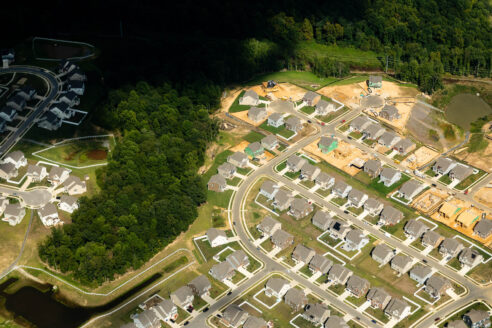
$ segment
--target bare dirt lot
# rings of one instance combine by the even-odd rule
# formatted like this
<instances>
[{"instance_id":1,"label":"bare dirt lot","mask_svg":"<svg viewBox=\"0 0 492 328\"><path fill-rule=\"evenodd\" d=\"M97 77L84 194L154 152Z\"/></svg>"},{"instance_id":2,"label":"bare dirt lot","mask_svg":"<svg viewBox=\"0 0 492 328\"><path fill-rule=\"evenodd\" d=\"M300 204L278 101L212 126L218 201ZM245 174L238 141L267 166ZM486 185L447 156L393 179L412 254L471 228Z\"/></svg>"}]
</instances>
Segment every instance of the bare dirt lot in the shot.
<instances>
[{"instance_id":1,"label":"bare dirt lot","mask_svg":"<svg viewBox=\"0 0 492 328\"><path fill-rule=\"evenodd\" d=\"M243 111L230 114L244 121L245 122L254 126L258 126L262 124L266 119L259 122L256 122L249 119L247 110ZM267 110L267 117L271 114L270 111Z\"/></svg>"},{"instance_id":2,"label":"bare dirt lot","mask_svg":"<svg viewBox=\"0 0 492 328\"><path fill-rule=\"evenodd\" d=\"M326 87L318 90L317 92L328 97L333 98L351 107L359 107L360 103L360 95L367 93L364 83L354 83L354 84Z\"/></svg>"},{"instance_id":3,"label":"bare dirt lot","mask_svg":"<svg viewBox=\"0 0 492 328\"><path fill-rule=\"evenodd\" d=\"M274 98L288 100L297 101L301 99L307 91L304 89L292 84L288 83L278 83L275 89L265 90L262 85L257 85L250 88L250 90L254 90L259 96L268 97L270 92L274 97Z\"/></svg>"},{"instance_id":4,"label":"bare dirt lot","mask_svg":"<svg viewBox=\"0 0 492 328\"><path fill-rule=\"evenodd\" d=\"M339 141L338 147L333 151L327 154L322 153L318 148L319 139L305 147L304 150L340 169L353 176L361 170L353 166L349 166L351 162L358 158L365 161L371 158L370 154L364 152L358 148L347 143L343 141Z\"/></svg>"},{"instance_id":5,"label":"bare dirt lot","mask_svg":"<svg viewBox=\"0 0 492 328\"><path fill-rule=\"evenodd\" d=\"M468 153L465 148L460 149L454 153L457 158L485 171L492 172L492 140L488 139L484 139L488 141L488 147L482 151L472 153Z\"/></svg>"},{"instance_id":6,"label":"bare dirt lot","mask_svg":"<svg viewBox=\"0 0 492 328\"><path fill-rule=\"evenodd\" d=\"M244 89L242 88L239 88L231 90L227 93L227 96L221 99L221 111L226 112L227 112L230 107L234 102L237 97L241 92Z\"/></svg>"},{"instance_id":7,"label":"bare dirt lot","mask_svg":"<svg viewBox=\"0 0 492 328\"><path fill-rule=\"evenodd\" d=\"M412 206L416 209L424 213L427 213L432 210L439 206L442 201L448 197L448 194L435 188L431 188L425 192L413 202Z\"/></svg>"},{"instance_id":8,"label":"bare dirt lot","mask_svg":"<svg viewBox=\"0 0 492 328\"><path fill-rule=\"evenodd\" d=\"M416 169L421 166L431 161L436 158L440 155L439 153L427 147L423 146L418 149L413 153L408 156L401 164L406 167L412 170Z\"/></svg>"},{"instance_id":9,"label":"bare dirt lot","mask_svg":"<svg viewBox=\"0 0 492 328\"><path fill-rule=\"evenodd\" d=\"M474 196L474 199L480 203L488 207L492 207L492 188L488 187L483 187L476 192Z\"/></svg>"}]
</instances>

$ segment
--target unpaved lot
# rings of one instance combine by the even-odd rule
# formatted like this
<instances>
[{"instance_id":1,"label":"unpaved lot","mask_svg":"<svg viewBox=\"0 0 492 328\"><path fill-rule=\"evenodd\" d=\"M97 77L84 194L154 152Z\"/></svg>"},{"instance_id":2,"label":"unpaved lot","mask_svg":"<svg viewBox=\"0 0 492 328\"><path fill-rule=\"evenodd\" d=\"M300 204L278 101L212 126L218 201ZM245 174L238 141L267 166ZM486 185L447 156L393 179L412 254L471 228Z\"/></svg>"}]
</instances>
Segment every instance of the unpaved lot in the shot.
<instances>
[{"instance_id":1,"label":"unpaved lot","mask_svg":"<svg viewBox=\"0 0 492 328\"><path fill-rule=\"evenodd\" d=\"M459 159L464 161L475 167L479 168L488 172L492 172L492 140L488 139L484 139L488 141L488 147L482 151L473 153L468 153L466 149L461 149L455 152L455 156Z\"/></svg>"},{"instance_id":2,"label":"unpaved lot","mask_svg":"<svg viewBox=\"0 0 492 328\"><path fill-rule=\"evenodd\" d=\"M261 125L268 117L271 113L267 109L267 115L265 119L265 120L264 120L257 122L251 120L248 116L248 111L247 110L243 111L230 114L244 121L245 122L254 126L258 126Z\"/></svg>"},{"instance_id":3,"label":"unpaved lot","mask_svg":"<svg viewBox=\"0 0 492 328\"><path fill-rule=\"evenodd\" d=\"M318 148L319 139L305 147L304 150L323 160L353 176L361 171L354 166L349 166L351 162L357 158L359 158L365 161L371 158L370 154L362 151L362 150L343 141L339 141L338 147L333 151L327 154L322 153Z\"/></svg>"},{"instance_id":4,"label":"unpaved lot","mask_svg":"<svg viewBox=\"0 0 492 328\"><path fill-rule=\"evenodd\" d=\"M359 107L360 101L360 94L366 94L366 90L362 85L364 83L356 83L347 85L326 87L318 90L317 92L328 97L333 98L351 107Z\"/></svg>"},{"instance_id":5,"label":"unpaved lot","mask_svg":"<svg viewBox=\"0 0 492 328\"><path fill-rule=\"evenodd\" d=\"M443 200L447 198L448 194L435 188L431 188L425 192L413 202L412 206L416 209L424 213L427 213L435 208L440 205Z\"/></svg>"},{"instance_id":6,"label":"unpaved lot","mask_svg":"<svg viewBox=\"0 0 492 328\"><path fill-rule=\"evenodd\" d=\"M483 187L476 192L474 196L474 199L480 203L488 207L492 207L492 188L488 187Z\"/></svg>"},{"instance_id":7,"label":"unpaved lot","mask_svg":"<svg viewBox=\"0 0 492 328\"><path fill-rule=\"evenodd\" d=\"M406 167L412 170L416 169L421 166L428 163L439 156L439 153L425 146L418 149L413 153L408 156L401 164Z\"/></svg>"},{"instance_id":8,"label":"unpaved lot","mask_svg":"<svg viewBox=\"0 0 492 328\"><path fill-rule=\"evenodd\" d=\"M234 89L227 92L227 96L226 97L221 99L221 107L220 111L225 112L227 112L230 107L241 92L244 89L242 88L236 88L238 89Z\"/></svg>"},{"instance_id":9,"label":"unpaved lot","mask_svg":"<svg viewBox=\"0 0 492 328\"><path fill-rule=\"evenodd\" d=\"M304 89L292 84L288 83L279 83L276 88L273 89L277 91L265 90L262 85L257 85L250 88L250 90L254 90L258 95L265 97L270 97L268 93L270 93L275 97L273 98L288 100L297 101L301 99L307 91Z\"/></svg>"}]
</instances>

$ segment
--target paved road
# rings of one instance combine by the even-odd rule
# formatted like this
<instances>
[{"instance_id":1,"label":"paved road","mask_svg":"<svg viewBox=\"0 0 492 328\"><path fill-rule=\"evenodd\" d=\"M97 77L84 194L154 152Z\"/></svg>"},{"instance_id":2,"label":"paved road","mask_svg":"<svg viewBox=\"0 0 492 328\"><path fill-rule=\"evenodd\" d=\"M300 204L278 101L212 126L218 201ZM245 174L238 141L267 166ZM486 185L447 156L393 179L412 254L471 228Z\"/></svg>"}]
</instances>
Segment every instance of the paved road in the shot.
<instances>
[{"instance_id":1,"label":"paved road","mask_svg":"<svg viewBox=\"0 0 492 328\"><path fill-rule=\"evenodd\" d=\"M31 208L39 208L44 206L50 201L52 197L52 193L44 187L38 187L34 189L26 191L19 191L18 189L1 185L0 188L0 193L9 195L15 197L19 197L23 201L25 205Z\"/></svg>"},{"instance_id":2,"label":"paved road","mask_svg":"<svg viewBox=\"0 0 492 328\"><path fill-rule=\"evenodd\" d=\"M0 73L26 73L36 75L44 79L49 84L49 92L45 99L41 101L33 112L28 116L26 120L22 122L18 129L11 134L0 147L0 156L1 156L8 152L32 126L37 118L47 109L50 103L55 99L59 92L59 82L52 73L42 68L27 66L14 66L7 68L0 68Z\"/></svg>"}]
</instances>

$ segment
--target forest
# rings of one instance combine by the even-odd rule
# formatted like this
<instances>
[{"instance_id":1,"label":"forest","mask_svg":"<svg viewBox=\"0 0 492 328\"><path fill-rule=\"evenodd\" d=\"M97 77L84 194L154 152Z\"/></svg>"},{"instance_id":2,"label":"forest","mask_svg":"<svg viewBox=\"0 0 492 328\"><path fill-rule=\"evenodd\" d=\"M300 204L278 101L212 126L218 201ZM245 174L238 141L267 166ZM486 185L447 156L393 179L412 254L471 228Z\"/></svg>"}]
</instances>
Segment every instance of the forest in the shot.
<instances>
[{"instance_id":1,"label":"forest","mask_svg":"<svg viewBox=\"0 0 492 328\"><path fill-rule=\"evenodd\" d=\"M101 193L91 198L81 197L80 208L72 216L73 223L54 229L49 237L39 245L40 258L58 271L73 273L74 278L86 283L93 282L101 283L113 279L115 274L124 274L129 268L137 269L170 242L193 222L197 215L197 206L206 201L205 187L196 171L203 162L204 152L208 143L214 139L218 130L216 122L209 118L209 112L202 104L192 101L189 97L181 95L168 84L155 88L143 82L131 89L112 92L103 108L108 121L122 132L122 136L115 149L108 166L98 172L98 183L101 187ZM216 89L215 99L221 91Z\"/></svg>"}]
</instances>

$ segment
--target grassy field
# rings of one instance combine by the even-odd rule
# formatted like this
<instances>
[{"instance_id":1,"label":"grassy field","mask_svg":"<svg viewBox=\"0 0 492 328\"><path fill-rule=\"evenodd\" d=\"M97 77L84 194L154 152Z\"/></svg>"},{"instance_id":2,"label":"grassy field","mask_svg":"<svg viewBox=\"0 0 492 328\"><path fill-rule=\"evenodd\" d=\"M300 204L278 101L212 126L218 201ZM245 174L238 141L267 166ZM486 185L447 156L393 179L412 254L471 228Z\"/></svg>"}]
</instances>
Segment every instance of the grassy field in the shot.
<instances>
[{"instance_id":1,"label":"grassy field","mask_svg":"<svg viewBox=\"0 0 492 328\"><path fill-rule=\"evenodd\" d=\"M77 167L104 163L107 161L108 152L108 148L103 145L103 140L97 139L91 139L87 140L78 140L57 146L38 153L39 155L52 161ZM107 138L108 145L112 144Z\"/></svg>"},{"instance_id":2,"label":"grassy field","mask_svg":"<svg viewBox=\"0 0 492 328\"><path fill-rule=\"evenodd\" d=\"M256 77L247 83L247 85L256 85L260 84L269 80L273 80L279 82L286 82L291 83L310 90L315 90L323 87L337 80L337 79L332 77L322 78L318 77L311 72L305 71L284 71L282 72L278 72L270 73Z\"/></svg>"},{"instance_id":3,"label":"grassy field","mask_svg":"<svg viewBox=\"0 0 492 328\"><path fill-rule=\"evenodd\" d=\"M313 113L314 113L315 109L315 107L313 106L305 106L300 109L300 111L301 111L306 114L309 115Z\"/></svg>"}]
</instances>

